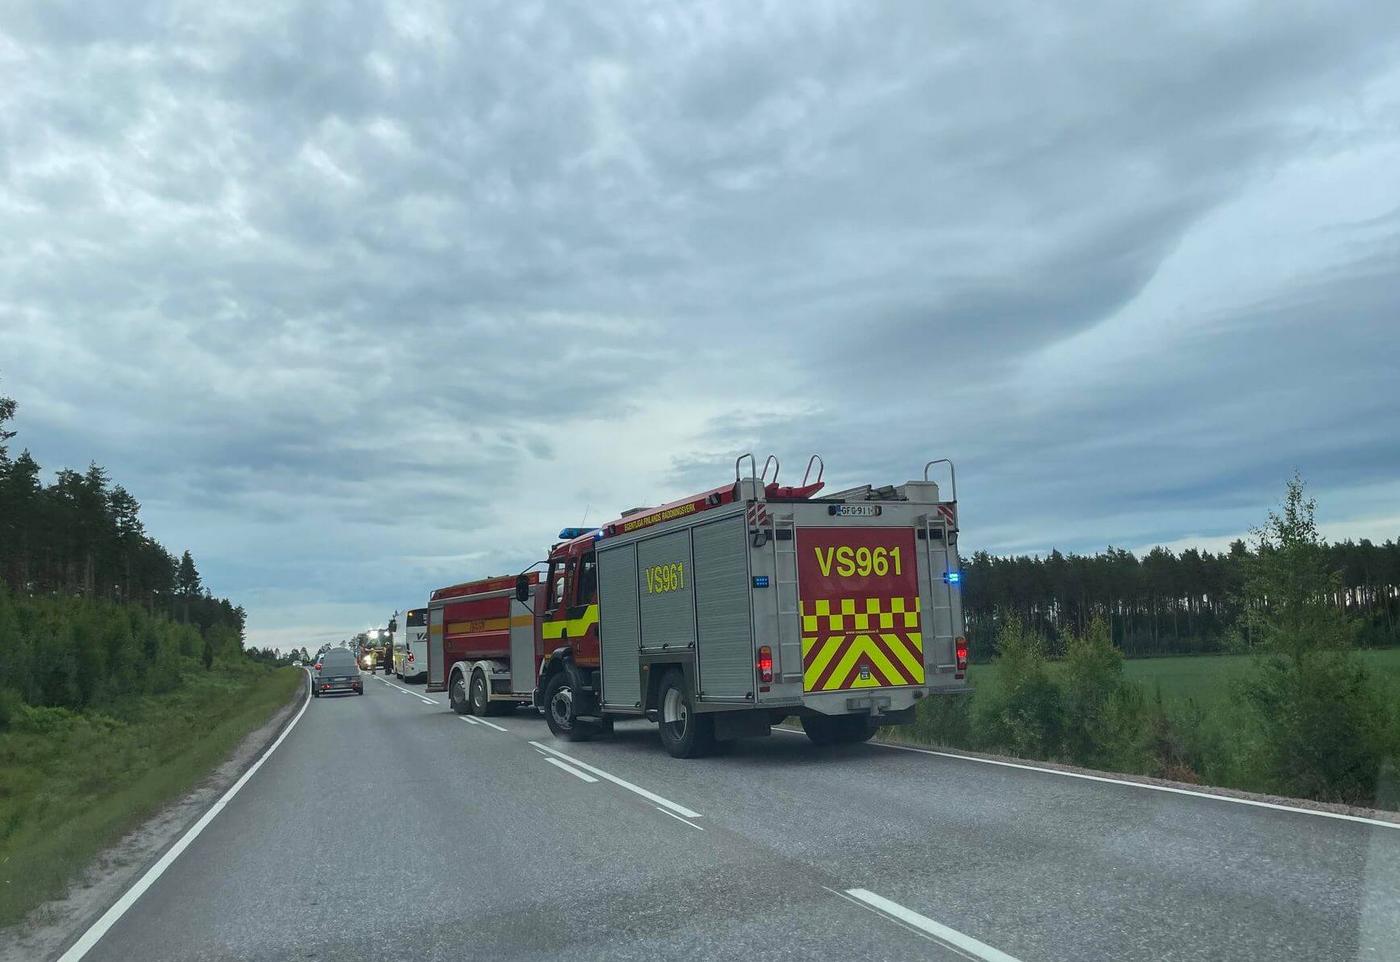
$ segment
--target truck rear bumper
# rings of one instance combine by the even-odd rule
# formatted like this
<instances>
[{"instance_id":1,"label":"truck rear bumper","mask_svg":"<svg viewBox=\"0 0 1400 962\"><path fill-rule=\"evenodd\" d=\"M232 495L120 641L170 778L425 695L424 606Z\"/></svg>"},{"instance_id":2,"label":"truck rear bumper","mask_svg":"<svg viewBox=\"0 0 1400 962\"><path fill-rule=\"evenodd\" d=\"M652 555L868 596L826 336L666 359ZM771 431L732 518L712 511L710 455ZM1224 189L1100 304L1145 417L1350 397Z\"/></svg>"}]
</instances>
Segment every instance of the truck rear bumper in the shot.
<instances>
[{"instance_id":1,"label":"truck rear bumper","mask_svg":"<svg viewBox=\"0 0 1400 962\"><path fill-rule=\"evenodd\" d=\"M900 688L855 689L817 693L806 693L796 700L792 707L806 709L815 713L829 715L869 714L878 715L903 711L911 708L920 700L928 696L929 690L923 687L898 687Z\"/></svg>"}]
</instances>

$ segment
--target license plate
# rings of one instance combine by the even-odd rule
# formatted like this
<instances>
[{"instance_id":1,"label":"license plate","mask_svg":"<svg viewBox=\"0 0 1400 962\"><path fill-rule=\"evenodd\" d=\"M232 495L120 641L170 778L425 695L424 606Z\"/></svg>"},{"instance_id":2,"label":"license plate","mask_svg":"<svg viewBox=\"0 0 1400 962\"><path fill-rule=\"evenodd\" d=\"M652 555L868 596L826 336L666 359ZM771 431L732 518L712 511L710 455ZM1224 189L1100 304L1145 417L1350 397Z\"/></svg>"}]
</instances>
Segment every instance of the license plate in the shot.
<instances>
[{"instance_id":1,"label":"license plate","mask_svg":"<svg viewBox=\"0 0 1400 962\"><path fill-rule=\"evenodd\" d=\"M840 517L875 517L880 515L882 510L880 505L860 504L846 504L844 505L833 506L832 515Z\"/></svg>"}]
</instances>

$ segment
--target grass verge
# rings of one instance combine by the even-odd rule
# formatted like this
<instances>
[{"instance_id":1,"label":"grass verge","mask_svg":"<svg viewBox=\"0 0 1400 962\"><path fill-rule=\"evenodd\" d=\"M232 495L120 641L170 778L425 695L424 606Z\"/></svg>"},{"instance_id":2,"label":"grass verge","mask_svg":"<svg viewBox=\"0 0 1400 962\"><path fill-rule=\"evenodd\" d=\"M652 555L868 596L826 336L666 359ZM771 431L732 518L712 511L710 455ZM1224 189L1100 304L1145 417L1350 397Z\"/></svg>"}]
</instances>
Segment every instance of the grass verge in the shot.
<instances>
[{"instance_id":1,"label":"grass verge","mask_svg":"<svg viewBox=\"0 0 1400 962\"><path fill-rule=\"evenodd\" d=\"M192 789L231 753L243 738L262 725L305 683L303 671L241 662L185 670L180 686L170 693L122 699L100 711L72 712L65 709L21 707L0 739L0 926L17 923L35 906L61 895L72 878L99 852L165 805Z\"/></svg>"},{"instance_id":2,"label":"grass verge","mask_svg":"<svg viewBox=\"0 0 1400 962\"><path fill-rule=\"evenodd\" d=\"M881 730L880 740L987 752L1033 760L1063 762L1125 774L1146 775L1247 791L1280 794L1274 773L1261 762L1261 748L1251 714L1238 696L1239 683L1257 669L1254 657L1246 655L1206 655L1131 659L1122 664L1122 679L1135 687L1141 699L1137 728L1114 729L1118 716L1098 719L1112 748L1091 761L1071 757L1063 741L1063 728L1073 719L1072 704L1055 700L1028 701L1025 688L1009 731L1004 718L988 717L1004 709L1002 672L994 665L973 665L968 675L973 692L930 697L919 704L914 724ZM1380 704L1400 705L1400 649L1357 650L1356 659L1366 667ZM1390 761L1382 759L1374 797L1357 802L1376 808L1400 810L1400 723L1389 737ZM1043 730L1057 733L1056 747L1035 747L1040 743L1016 735ZM1064 660L1047 664L1049 679L1063 685L1068 670ZM1111 737L1118 729L1124 733L1121 743Z\"/></svg>"}]
</instances>

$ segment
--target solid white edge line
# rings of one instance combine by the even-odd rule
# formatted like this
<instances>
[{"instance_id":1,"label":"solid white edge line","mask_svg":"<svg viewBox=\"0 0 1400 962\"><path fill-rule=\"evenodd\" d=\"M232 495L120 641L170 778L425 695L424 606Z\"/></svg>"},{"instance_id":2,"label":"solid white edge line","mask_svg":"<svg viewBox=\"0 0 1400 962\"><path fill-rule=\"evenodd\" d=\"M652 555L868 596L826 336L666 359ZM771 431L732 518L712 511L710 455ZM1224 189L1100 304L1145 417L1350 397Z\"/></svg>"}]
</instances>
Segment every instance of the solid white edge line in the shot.
<instances>
[{"instance_id":1,"label":"solid white edge line","mask_svg":"<svg viewBox=\"0 0 1400 962\"><path fill-rule=\"evenodd\" d=\"M1315 816L1399 830L1400 823L1341 813L1331 812L1257 800L1140 782L1126 778L1059 770L1023 763L992 759L917 747L879 742L869 742L871 746L965 761L1154 791L1305 815ZM799 735L803 732L774 727L773 731Z\"/></svg>"},{"instance_id":2,"label":"solid white edge line","mask_svg":"<svg viewBox=\"0 0 1400 962\"><path fill-rule=\"evenodd\" d=\"M59 958L58 962L78 962L95 946L106 933L164 873L167 869L202 832L252 777L283 742L304 715L311 702L311 673L307 670L307 690L301 709L274 741L237 781L129 889Z\"/></svg>"},{"instance_id":3,"label":"solid white edge line","mask_svg":"<svg viewBox=\"0 0 1400 962\"><path fill-rule=\"evenodd\" d=\"M706 831L703 827L659 806L655 806L658 811L688 826L701 831Z\"/></svg>"},{"instance_id":4,"label":"solid white edge line","mask_svg":"<svg viewBox=\"0 0 1400 962\"><path fill-rule=\"evenodd\" d=\"M937 922L877 894L861 888L846 889L845 894L879 912L915 928L960 951L987 962L1020 962L1015 957L956 930Z\"/></svg>"},{"instance_id":5,"label":"solid white edge line","mask_svg":"<svg viewBox=\"0 0 1400 962\"><path fill-rule=\"evenodd\" d=\"M563 762L558 759L547 756L543 756L545 761L563 770L585 782L590 783L596 783L598 779Z\"/></svg>"},{"instance_id":6,"label":"solid white edge line","mask_svg":"<svg viewBox=\"0 0 1400 962\"><path fill-rule=\"evenodd\" d=\"M701 814L591 765L535 741L529 741L533 746L565 760L579 768L590 772L673 812L686 818L700 818Z\"/></svg>"},{"instance_id":7,"label":"solid white edge line","mask_svg":"<svg viewBox=\"0 0 1400 962\"><path fill-rule=\"evenodd\" d=\"M481 718L476 718L477 722L502 732L507 732L508 730L504 727Z\"/></svg>"}]
</instances>

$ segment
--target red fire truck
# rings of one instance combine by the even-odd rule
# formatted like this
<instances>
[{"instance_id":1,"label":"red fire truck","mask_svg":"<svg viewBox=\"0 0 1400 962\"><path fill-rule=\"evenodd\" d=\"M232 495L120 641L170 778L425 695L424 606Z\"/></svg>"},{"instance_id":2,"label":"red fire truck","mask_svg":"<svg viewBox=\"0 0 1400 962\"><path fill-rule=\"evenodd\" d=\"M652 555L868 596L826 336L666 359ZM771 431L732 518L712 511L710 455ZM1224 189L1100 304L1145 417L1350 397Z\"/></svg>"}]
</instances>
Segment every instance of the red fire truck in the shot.
<instances>
[{"instance_id":1,"label":"red fire truck","mask_svg":"<svg viewBox=\"0 0 1400 962\"><path fill-rule=\"evenodd\" d=\"M519 578L512 575L497 576L439 589L431 593L428 611L427 691L448 691L450 704L457 713L494 714L532 702L543 650L537 625L535 595L541 581L537 572L524 576L525 602L517 600Z\"/></svg>"},{"instance_id":2,"label":"red fire truck","mask_svg":"<svg viewBox=\"0 0 1400 962\"><path fill-rule=\"evenodd\" d=\"M769 733L773 723L796 714L813 743L865 741L880 726L911 722L916 702L931 694L966 689L967 652L960 601L955 479L950 461L929 461L922 480L881 487L866 485L821 497L823 464L813 455L800 486L778 484L779 461L770 455L760 475L752 454L737 459L734 481L687 499L629 513L595 530L566 529L548 555L546 570L434 591L429 614L430 663L439 670L458 712L528 701L543 710L552 733L579 740L610 729L615 718L642 717L658 722L664 747L677 758L702 755L718 741ZM928 471L940 463L948 467L951 498L944 500ZM441 658L433 654L433 638L441 638Z\"/></svg>"}]
</instances>

